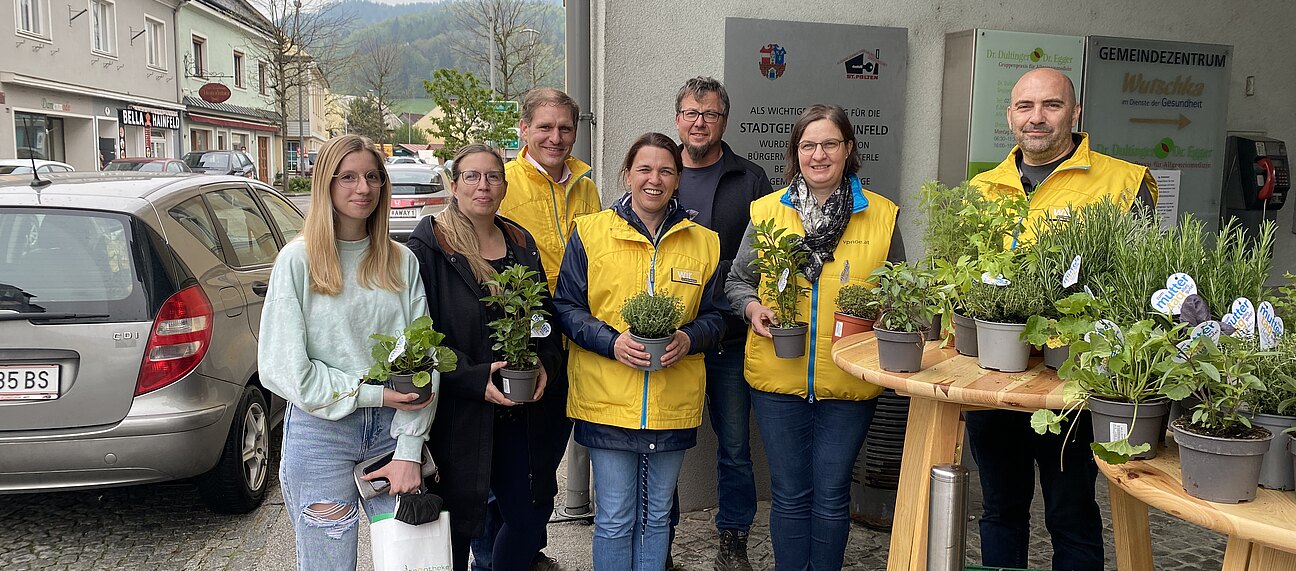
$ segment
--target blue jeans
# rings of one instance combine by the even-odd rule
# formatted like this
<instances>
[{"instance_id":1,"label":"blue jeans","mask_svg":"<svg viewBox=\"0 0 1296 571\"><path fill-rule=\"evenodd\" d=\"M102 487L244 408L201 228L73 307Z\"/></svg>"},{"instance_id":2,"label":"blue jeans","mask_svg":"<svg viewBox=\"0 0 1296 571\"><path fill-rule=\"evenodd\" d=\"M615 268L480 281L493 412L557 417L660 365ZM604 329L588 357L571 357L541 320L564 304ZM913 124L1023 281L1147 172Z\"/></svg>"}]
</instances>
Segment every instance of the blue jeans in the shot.
<instances>
[{"instance_id":1,"label":"blue jeans","mask_svg":"<svg viewBox=\"0 0 1296 571\"><path fill-rule=\"evenodd\" d=\"M488 496L486 515L483 534L471 540L472 563L471 567L472 571L493 571L493 552L496 538L503 523L498 504L492 491Z\"/></svg>"},{"instance_id":2,"label":"blue jeans","mask_svg":"<svg viewBox=\"0 0 1296 571\"><path fill-rule=\"evenodd\" d=\"M590 454L597 505L593 543L594 571L659 571L664 568L669 549L669 534L668 515L685 451L663 452L648 454L606 449L590 448Z\"/></svg>"},{"instance_id":3,"label":"blue jeans","mask_svg":"<svg viewBox=\"0 0 1296 571\"><path fill-rule=\"evenodd\" d=\"M1030 508L1034 495L1035 471L1037 467L1045 504L1045 524L1052 538L1053 556L1051 569L1062 571L1098 571L1104 568L1104 550L1101 514L1095 499L1095 483L1098 471L1088 445L1093 439L1091 422L1087 413L1079 415L1069 441L1064 442L1065 428L1062 435L1037 435L1030 426L1030 413L995 410L965 413L966 429L972 454L977 464L983 492L984 513L980 522L983 561L986 566L1026 568L1030 528Z\"/></svg>"},{"instance_id":4,"label":"blue jeans","mask_svg":"<svg viewBox=\"0 0 1296 571\"><path fill-rule=\"evenodd\" d=\"M304 571L315 570L355 569L357 562L357 524L360 518L359 503L369 516L394 512L395 497L384 494L369 500L361 500L353 474L354 466L361 461L392 452L397 444L388 431L395 410L391 408L361 408L341 419L334 421L318 418L290 404L283 423L284 434L279 477L286 511L293 523L296 539L297 568Z\"/></svg>"},{"instance_id":5,"label":"blue jeans","mask_svg":"<svg viewBox=\"0 0 1296 571\"><path fill-rule=\"evenodd\" d=\"M849 530L849 502L852 469L864 441L876 407L876 401L819 400L811 402L803 398L751 389L752 403L770 467L772 501L770 531L776 566L779 570L835 570L841 568Z\"/></svg>"},{"instance_id":6,"label":"blue jeans","mask_svg":"<svg viewBox=\"0 0 1296 571\"><path fill-rule=\"evenodd\" d=\"M717 530L735 530L745 533L749 531L755 517L757 500L750 443L750 421L751 399L748 385L743 375L744 357L744 338L724 342L720 351L705 354L707 400L711 423L717 438L717 459L718 507L715 518Z\"/></svg>"}]
</instances>

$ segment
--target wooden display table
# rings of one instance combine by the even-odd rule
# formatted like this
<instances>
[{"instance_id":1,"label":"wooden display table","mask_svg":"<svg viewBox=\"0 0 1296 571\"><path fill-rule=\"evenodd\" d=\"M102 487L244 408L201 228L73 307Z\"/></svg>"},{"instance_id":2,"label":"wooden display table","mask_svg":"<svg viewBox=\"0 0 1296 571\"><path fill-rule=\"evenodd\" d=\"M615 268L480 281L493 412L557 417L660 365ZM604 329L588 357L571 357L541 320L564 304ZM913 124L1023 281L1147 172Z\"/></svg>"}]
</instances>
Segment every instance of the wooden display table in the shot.
<instances>
[{"instance_id":1,"label":"wooden display table","mask_svg":"<svg viewBox=\"0 0 1296 571\"><path fill-rule=\"evenodd\" d=\"M927 343L923 357L923 369L915 373L893 373L882 370L878 363L876 340L871 332L842 338L833 347L833 357L838 366L852 375L911 397L888 561L888 571L908 570L919 571L926 568L929 473L933 465L959 462L962 456L963 426L960 414L963 410L991 408L1031 411L1041 408L1063 409L1062 383L1053 371L1045 367L1040 358L1033 358L1027 371L1019 373L1003 373L981 369L976 358L959 355L950 344L942 350L938 341Z\"/></svg>"},{"instance_id":2,"label":"wooden display table","mask_svg":"<svg viewBox=\"0 0 1296 571\"><path fill-rule=\"evenodd\" d=\"M1223 571L1296 571L1296 496L1289 492L1260 489L1254 501L1237 504L1214 503L1191 497L1182 489L1178 450L1171 442L1155 459L1112 466L1098 459L1099 470L1108 478L1118 567L1119 571L1150 571L1154 570L1147 506L1153 506L1175 517L1228 535Z\"/></svg>"}]
</instances>

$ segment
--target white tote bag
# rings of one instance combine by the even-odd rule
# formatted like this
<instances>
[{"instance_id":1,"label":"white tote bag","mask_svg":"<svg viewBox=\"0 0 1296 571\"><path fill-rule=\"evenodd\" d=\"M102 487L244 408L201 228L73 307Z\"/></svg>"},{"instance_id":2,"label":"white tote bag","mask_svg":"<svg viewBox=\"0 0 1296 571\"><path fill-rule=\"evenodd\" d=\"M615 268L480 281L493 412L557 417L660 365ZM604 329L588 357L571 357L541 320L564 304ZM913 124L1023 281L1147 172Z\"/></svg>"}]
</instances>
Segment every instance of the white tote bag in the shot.
<instances>
[{"instance_id":1,"label":"white tote bag","mask_svg":"<svg viewBox=\"0 0 1296 571\"><path fill-rule=\"evenodd\" d=\"M451 571L452 565L449 513L443 510L437 520L421 525L409 525L394 518L392 514L381 514L370 524L372 552L375 571Z\"/></svg>"}]
</instances>

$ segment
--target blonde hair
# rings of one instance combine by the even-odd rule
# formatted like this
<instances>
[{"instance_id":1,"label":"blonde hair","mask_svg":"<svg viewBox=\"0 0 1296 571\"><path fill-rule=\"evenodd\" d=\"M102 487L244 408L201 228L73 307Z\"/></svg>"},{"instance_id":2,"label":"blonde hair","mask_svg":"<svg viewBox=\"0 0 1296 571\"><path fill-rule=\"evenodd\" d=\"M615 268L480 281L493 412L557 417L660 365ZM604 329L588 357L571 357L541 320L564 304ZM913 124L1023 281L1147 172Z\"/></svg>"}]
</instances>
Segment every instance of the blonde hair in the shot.
<instances>
[{"instance_id":1,"label":"blonde hair","mask_svg":"<svg viewBox=\"0 0 1296 571\"><path fill-rule=\"evenodd\" d=\"M494 270L490 264L482 258L480 251L480 243L476 232L471 222L461 211L456 197L452 194L449 206L436 216L436 220L441 227L443 235L450 248L464 256L475 278L481 283L488 281ZM468 145L460 149L453 158L452 169L450 174L451 184L459 184L461 161L468 156L481 153L489 154L494 158L502 171L504 167L503 160L489 147L480 143ZM497 294L496 288L490 287L491 294Z\"/></svg>"},{"instance_id":2,"label":"blonde hair","mask_svg":"<svg viewBox=\"0 0 1296 571\"><path fill-rule=\"evenodd\" d=\"M402 269L402 259L397 244L388 237L391 184L380 153L370 139L357 135L343 135L329 140L320 149L312 183L311 200L302 235L306 248L311 291L326 295L337 295L343 290L343 281L336 243L335 220L331 189L341 163L346 156L354 152L369 152L384 176L376 207L367 220L366 227L370 241L359 265L357 283L368 289L377 287L391 291L402 291L406 286Z\"/></svg>"}]
</instances>

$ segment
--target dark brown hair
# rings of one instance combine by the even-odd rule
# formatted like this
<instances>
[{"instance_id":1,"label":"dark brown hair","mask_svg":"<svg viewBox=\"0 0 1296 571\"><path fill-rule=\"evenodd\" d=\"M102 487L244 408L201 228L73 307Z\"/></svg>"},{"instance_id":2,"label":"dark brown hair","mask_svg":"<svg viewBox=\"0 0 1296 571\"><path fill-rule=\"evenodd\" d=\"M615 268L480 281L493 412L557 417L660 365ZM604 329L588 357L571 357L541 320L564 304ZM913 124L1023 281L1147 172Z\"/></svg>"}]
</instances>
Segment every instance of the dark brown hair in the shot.
<instances>
[{"instance_id":1,"label":"dark brown hair","mask_svg":"<svg viewBox=\"0 0 1296 571\"><path fill-rule=\"evenodd\" d=\"M860 161L856 151L857 141L853 128L845 112L839 105L815 104L809 107L801 115L793 126L786 156L786 169L788 181L800 173L798 147L806 129L813 122L826 119L835 124L842 133L843 145L847 147L848 153L846 157L844 173L857 173L860 167Z\"/></svg>"},{"instance_id":2,"label":"dark brown hair","mask_svg":"<svg viewBox=\"0 0 1296 571\"><path fill-rule=\"evenodd\" d=\"M638 152L644 147L656 147L668 151L674 159L677 174L682 174L684 168L679 147L671 138L663 134L655 132L648 132L637 138L630 148L622 164L621 173L628 173Z\"/></svg>"}]
</instances>

